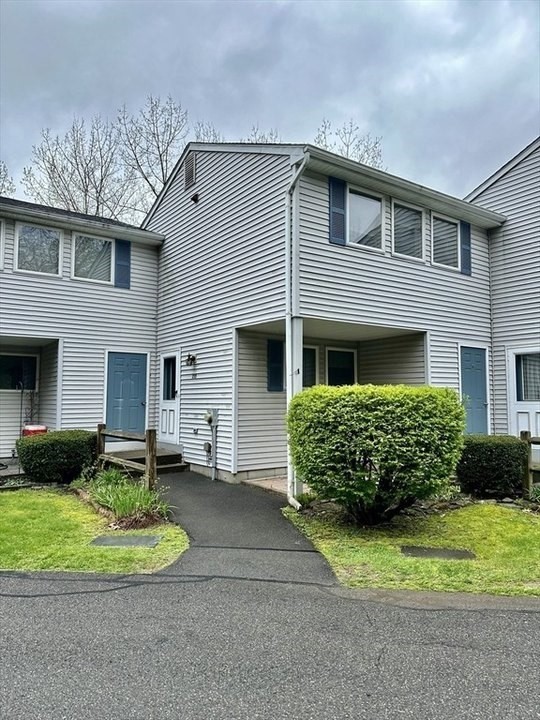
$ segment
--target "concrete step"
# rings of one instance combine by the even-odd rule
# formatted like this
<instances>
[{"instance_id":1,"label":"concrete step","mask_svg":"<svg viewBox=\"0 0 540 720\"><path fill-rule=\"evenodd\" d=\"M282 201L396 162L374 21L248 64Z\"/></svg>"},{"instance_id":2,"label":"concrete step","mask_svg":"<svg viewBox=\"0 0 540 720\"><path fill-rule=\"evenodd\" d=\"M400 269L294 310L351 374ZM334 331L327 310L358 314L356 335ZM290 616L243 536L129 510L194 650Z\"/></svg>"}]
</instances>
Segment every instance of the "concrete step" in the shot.
<instances>
[{"instance_id":1,"label":"concrete step","mask_svg":"<svg viewBox=\"0 0 540 720\"><path fill-rule=\"evenodd\" d=\"M181 462L175 463L160 465L158 464L157 470L159 475L170 473L183 472L189 469L189 464Z\"/></svg>"}]
</instances>

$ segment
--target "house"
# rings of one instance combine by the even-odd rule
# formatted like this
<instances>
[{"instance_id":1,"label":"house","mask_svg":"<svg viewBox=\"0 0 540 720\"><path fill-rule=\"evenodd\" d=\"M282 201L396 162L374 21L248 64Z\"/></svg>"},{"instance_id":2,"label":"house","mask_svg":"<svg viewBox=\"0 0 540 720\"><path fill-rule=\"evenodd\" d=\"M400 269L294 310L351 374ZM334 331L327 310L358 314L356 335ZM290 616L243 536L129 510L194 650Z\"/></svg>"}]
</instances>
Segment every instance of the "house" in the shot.
<instances>
[{"instance_id":1,"label":"house","mask_svg":"<svg viewBox=\"0 0 540 720\"><path fill-rule=\"evenodd\" d=\"M504 214L506 218L505 224L490 233L490 255L492 310L493 407L494 433L518 435L521 430L529 430L533 436L540 436L540 138L537 138L466 197L468 201Z\"/></svg>"},{"instance_id":2,"label":"house","mask_svg":"<svg viewBox=\"0 0 540 720\"><path fill-rule=\"evenodd\" d=\"M187 461L204 471L210 435L204 419L206 408L218 409L217 465L220 476L227 479L285 474L288 466L284 417L288 400L298 391L316 383L402 383L451 386L467 397L467 431L492 433L494 427L492 385L490 254L490 235L504 225L504 214L437 192L309 145L189 144L142 227L166 236L160 252L157 341L162 371L158 426L161 440L182 444ZM169 385L170 368L176 368L176 385ZM289 471L289 492L294 493L294 479Z\"/></svg>"},{"instance_id":3,"label":"house","mask_svg":"<svg viewBox=\"0 0 540 720\"><path fill-rule=\"evenodd\" d=\"M163 239L161 235L113 221L1 197L0 202L0 457L11 457L23 423L41 423L52 429L83 428L93 429L105 419L109 425L142 432L146 425L154 422L155 391L153 385L156 344L155 318L156 314L158 251Z\"/></svg>"},{"instance_id":4,"label":"house","mask_svg":"<svg viewBox=\"0 0 540 720\"><path fill-rule=\"evenodd\" d=\"M103 420L123 430L155 425L161 445L180 447L192 468L231 481L288 474L289 496L299 489L288 461L285 422L287 404L294 394L314 384L401 383L454 387L466 400L468 433L515 432L538 421L538 346L537 279L540 262L535 214L539 186L530 173L539 153L537 141L463 201L309 145L189 143L141 228L5 199L0 200L4 266L0 273L0 361L9 370L0 377L2 452L10 451L23 419L36 419L52 428L91 427ZM126 388L134 388L132 397L121 397Z\"/></svg>"}]
</instances>

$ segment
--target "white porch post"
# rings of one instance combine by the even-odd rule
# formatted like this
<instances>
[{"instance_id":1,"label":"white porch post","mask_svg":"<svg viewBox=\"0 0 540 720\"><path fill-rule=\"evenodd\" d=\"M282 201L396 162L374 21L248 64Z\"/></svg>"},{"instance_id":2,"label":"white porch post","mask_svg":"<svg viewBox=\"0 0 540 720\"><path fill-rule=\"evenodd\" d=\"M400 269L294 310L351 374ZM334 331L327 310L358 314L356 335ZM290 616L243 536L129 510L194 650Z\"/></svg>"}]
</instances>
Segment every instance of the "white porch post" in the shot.
<instances>
[{"instance_id":1,"label":"white porch post","mask_svg":"<svg viewBox=\"0 0 540 720\"><path fill-rule=\"evenodd\" d=\"M287 389L287 410L293 397L302 390L303 384L302 368L303 348L303 319L300 317L293 317L287 327L288 331L286 338L286 367ZM292 465L289 445L287 449L288 479L288 494L294 497L303 491L303 483L297 478Z\"/></svg>"}]
</instances>

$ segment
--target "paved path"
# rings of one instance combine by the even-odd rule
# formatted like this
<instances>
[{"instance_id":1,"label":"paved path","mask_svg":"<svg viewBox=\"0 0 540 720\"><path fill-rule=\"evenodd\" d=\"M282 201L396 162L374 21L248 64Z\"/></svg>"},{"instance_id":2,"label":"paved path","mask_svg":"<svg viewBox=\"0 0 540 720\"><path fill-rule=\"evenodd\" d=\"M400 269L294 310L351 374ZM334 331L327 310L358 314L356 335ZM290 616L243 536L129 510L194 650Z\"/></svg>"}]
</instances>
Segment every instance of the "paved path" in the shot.
<instances>
[{"instance_id":1,"label":"paved path","mask_svg":"<svg viewBox=\"0 0 540 720\"><path fill-rule=\"evenodd\" d=\"M437 594L346 590L336 585L327 566L280 516L282 499L253 488L221 484L187 475L171 479L171 497L178 506L178 516L192 537L192 548L168 570L153 576L109 576L50 573L0 573L0 720L538 720L540 716L540 602L536 600Z\"/></svg>"},{"instance_id":2,"label":"paved path","mask_svg":"<svg viewBox=\"0 0 540 720\"><path fill-rule=\"evenodd\" d=\"M168 572L213 577L315 584L330 586L336 584L335 577L323 557L316 552L311 544L283 516L280 509L287 504L283 496L253 487L216 482L195 473L186 472L167 476L168 497L174 508L175 517L190 537L190 550Z\"/></svg>"}]
</instances>

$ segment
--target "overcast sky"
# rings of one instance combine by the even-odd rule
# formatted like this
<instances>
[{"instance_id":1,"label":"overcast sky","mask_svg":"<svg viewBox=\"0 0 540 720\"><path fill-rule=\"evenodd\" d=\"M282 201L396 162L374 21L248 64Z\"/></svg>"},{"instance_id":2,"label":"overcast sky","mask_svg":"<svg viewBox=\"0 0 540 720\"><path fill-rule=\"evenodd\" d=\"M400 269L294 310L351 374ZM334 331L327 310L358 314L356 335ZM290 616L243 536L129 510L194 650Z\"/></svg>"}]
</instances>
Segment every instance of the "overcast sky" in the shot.
<instances>
[{"instance_id":1,"label":"overcast sky","mask_svg":"<svg viewBox=\"0 0 540 720\"><path fill-rule=\"evenodd\" d=\"M75 115L89 118L96 113L113 118L121 103L136 112L148 95L172 96L189 111L191 121L209 120L231 141L246 135L252 124L279 129L282 141L311 142L323 116L338 124L352 117L363 130L383 137L383 158L387 171L461 197L540 134L539 4L538 0L426 0L276 1L82 0L0 0L0 155L16 178L30 161L32 145L39 142L41 128L48 127L56 134L65 132Z\"/></svg>"}]
</instances>

